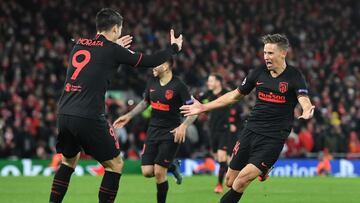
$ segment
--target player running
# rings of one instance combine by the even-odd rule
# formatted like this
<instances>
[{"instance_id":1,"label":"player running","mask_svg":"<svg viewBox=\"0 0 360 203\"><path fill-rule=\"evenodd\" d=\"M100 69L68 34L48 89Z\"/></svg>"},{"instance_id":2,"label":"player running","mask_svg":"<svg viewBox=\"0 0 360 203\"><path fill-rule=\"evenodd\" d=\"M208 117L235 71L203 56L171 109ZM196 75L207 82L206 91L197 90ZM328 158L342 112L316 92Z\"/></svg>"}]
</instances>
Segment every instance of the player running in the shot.
<instances>
[{"instance_id":1,"label":"player running","mask_svg":"<svg viewBox=\"0 0 360 203\"><path fill-rule=\"evenodd\" d=\"M235 103L256 88L256 103L233 150L232 158L225 180L227 186L232 188L221 198L220 203L235 203L239 201L245 189L255 178L259 176L264 179L270 169L277 160L280 153L292 127L292 123L294 116L294 109L298 101L302 107L303 113L299 118L304 119L309 119L313 116L314 108L308 96L308 89L305 81L299 70L287 64L285 60L289 44L287 37L279 34L266 35L262 38L264 45L264 56L266 67L258 68L249 73L238 88L230 92L207 104L202 104L195 100L193 105L185 105L181 107L181 112L187 116L193 115L219 108Z\"/></svg>"},{"instance_id":2,"label":"player running","mask_svg":"<svg viewBox=\"0 0 360 203\"><path fill-rule=\"evenodd\" d=\"M121 34L123 18L120 14L113 10L105 8L98 12L96 16L96 24L97 34L95 38L91 39L82 38L77 41L70 54L64 90L59 102L58 117L58 133L56 149L58 153L62 153L62 163L55 175L53 182L49 201L53 203L62 202L68 187L71 175L76 167L80 154L81 148L104 166L105 171L99 191L98 196L99 202L103 203L114 202L117 192L123 166L123 162L119 154L119 145L116 139L113 128L108 123L105 118L105 93L112 78L120 64L125 64L137 67L152 67L161 64L170 58L175 53L180 51L182 43L182 36L175 38L173 29L171 32L171 47L151 55L145 55L141 53L136 53L127 49L130 45L132 38L128 36L120 38Z\"/></svg>"},{"instance_id":3,"label":"player running","mask_svg":"<svg viewBox=\"0 0 360 203\"><path fill-rule=\"evenodd\" d=\"M165 203L169 186L166 175L168 170L175 173L178 183L181 181L178 172L174 171L175 167L172 163L181 143L185 142L185 133L188 126L195 121L197 116L188 116L181 124L181 116L179 108L185 104L192 104L193 101L185 84L177 77L173 76L171 68L172 64L171 60L153 69L154 78L150 79L146 86L144 94L144 99L132 110L126 114L118 118L114 123L114 128L120 128L129 122L132 118L148 108L149 104L152 108L152 113L147 134L147 138L144 144L142 155L142 172L145 177L155 177L157 189L157 203Z\"/></svg>"}]
</instances>

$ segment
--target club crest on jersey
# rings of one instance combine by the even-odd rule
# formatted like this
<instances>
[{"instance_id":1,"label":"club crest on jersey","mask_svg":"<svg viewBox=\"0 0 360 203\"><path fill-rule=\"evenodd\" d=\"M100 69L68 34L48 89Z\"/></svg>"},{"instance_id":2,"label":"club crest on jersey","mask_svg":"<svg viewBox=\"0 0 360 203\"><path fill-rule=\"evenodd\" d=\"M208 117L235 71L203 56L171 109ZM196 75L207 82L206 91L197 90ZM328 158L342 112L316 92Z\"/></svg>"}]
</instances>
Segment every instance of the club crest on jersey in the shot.
<instances>
[{"instance_id":1,"label":"club crest on jersey","mask_svg":"<svg viewBox=\"0 0 360 203\"><path fill-rule=\"evenodd\" d=\"M279 90L282 94L283 93L287 92L288 88L288 83L286 82L280 82L279 85Z\"/></svg>"},{"instance_id":2,"label":"club crest on jersey","mask_svg":"<svg viewBox=\"0 0 360 203\"><path fill-rule=\"evenodd\" d=\"M173 90L166 90L165 94L165 98L168 100L172 99L173 97Z\"/></svg>"}]
</instances>

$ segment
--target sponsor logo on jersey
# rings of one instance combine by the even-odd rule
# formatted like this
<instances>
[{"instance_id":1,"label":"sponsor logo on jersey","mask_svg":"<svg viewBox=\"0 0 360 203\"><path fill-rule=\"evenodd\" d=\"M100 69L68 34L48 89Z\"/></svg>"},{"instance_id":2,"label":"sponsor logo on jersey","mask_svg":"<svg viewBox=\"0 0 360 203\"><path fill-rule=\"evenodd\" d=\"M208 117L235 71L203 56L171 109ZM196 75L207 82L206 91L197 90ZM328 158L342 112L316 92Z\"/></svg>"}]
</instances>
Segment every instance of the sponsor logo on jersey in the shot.
<instances>
[{"instance_id":1,"label":"sponsor logo on jersey","mask_svg":"<svg viewBox=\"0 0 360 203\"><path fill-rule=\"evenodd\" d=\"M271 91L269 94L262 92L258 92L258 98L261 100L273 103L285 103L286 101L286 97L284 96L273 94Z\"/></svg>"},{"instance_id":2,"label":"sponsor logo on jersey","mask_svg":"<svg viewBox=\"0 0 360 203\"><path fill-rule=\"evenodd\" d=\"M68 82L65 86L65 91L68 92L81 92L82 87L78 85L73 85L69 83Z\"/></svg>"},{"instance_id":3,"label":"sponsor logo on jersey","mask_svg":"<svg viewBox=\"0 0 360 203\"><path fill-rule=\"evenodd\" d=\"M151 101L151 107L154 109L162 111L170 111L170 106L167 104L163 104L158 101L156 102Z\"/></svg>"}]
</instances>

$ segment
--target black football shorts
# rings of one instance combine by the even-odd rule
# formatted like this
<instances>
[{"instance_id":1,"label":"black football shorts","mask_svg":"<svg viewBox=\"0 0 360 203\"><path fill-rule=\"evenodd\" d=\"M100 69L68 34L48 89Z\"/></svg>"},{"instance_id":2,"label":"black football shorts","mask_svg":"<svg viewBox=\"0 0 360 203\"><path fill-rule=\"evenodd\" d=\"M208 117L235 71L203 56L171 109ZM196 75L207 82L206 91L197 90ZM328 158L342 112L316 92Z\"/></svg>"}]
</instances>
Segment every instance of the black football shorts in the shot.
<instances>
[{"instance_id":1,"label":"black football shorts","mask_svg":"<svg viewBox=\"0 0 360 203\"><path fill-rule=\"evenodd\" d=\"M283 148L286 139L279 138L279 139L271 137L264 135L258 134L248 129L244 128L241 134L235 144L233 150L231 162L229 167L234 170L240 170L250 163L254 165L264 173L266 173L268 169L274 165L278 158ZM290 133L288 132L278 132L281 133Z\"/></svg>"},{"instance_id":2,"label":"black football shorts","mask_svg":"<svg viewBox=\"0 0 360 203\"><path fill-rule=\"evenodd\" d=\"M58 129L58 135L57 140L56 149L58 153L62 153L65 157L72 158L79 152L83 149L86 154L91 155L95 159L100 162L110 160L119 155L120 151L118 142L113 127L107 122L105 118L99 118L98 120L67 115L58 115L57 123Z\"/></svg>"},{"instance_id":3,"label":"black football shorts","mask_svg":"<svg viewBox=\"0 0 360 203\"><path fill-rule=\"evenodd\" d=\"M215 153L219 150L221 150L226 151L229 156L232 152L232 147L234 146L231 142L230 136L233 136L228 132L212 132L211 135L211 146L213 153Z\"/></svg>"},{"instance_id":4,"label":"black football shorts","mask_svg":"<svg viewBox=\"0 0 360 203\"><path fill-rule=\"evenodd\" d=\"M141 155L142 165L152 165L157 164L166 168L168 168L170 164L174 159L179 149L180 145L180 144L176 143L175 144L173 139L156 139L156 137L163 137L165 136L162 134L167 133L170 135L164 137L168 137L171 138L174 136L169 132L173 129L163 129L154 127L150 127L147 131L148 137L150 137L153 139L148 139L145 141Z\"/></svg>"}]
</instances>

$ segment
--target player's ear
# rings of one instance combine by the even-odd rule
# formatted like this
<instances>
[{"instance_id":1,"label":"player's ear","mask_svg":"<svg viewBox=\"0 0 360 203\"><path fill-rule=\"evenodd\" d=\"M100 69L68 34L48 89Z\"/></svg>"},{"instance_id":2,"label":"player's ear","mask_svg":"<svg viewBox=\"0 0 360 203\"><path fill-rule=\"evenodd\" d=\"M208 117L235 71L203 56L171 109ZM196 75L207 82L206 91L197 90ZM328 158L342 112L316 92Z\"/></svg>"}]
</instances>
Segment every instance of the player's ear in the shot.
<instances>
[{"instance_id":1,"label":"player's ear","mask_svg":"<svg viewBox=\"0 0 360 203\"><path fill-rule=\"evenodd\" d=\"M117 32L118 34L118 29L119 29L118 25L114 25L111 29L111 32L116 34Z\"/></svg>"},{"instance_id":2,"label":"player's ear","mask_svg":"<svg viewBox=\"0 0 360 203\"><path fill-rule=\"evenodd\" d=\"M165 62L164 66L166 71L170 70L170 63L169 62Z\"/></svg>"}]
</instances>

